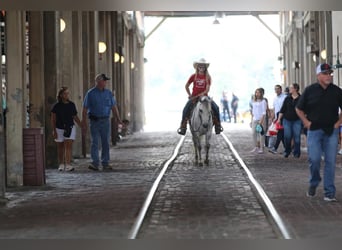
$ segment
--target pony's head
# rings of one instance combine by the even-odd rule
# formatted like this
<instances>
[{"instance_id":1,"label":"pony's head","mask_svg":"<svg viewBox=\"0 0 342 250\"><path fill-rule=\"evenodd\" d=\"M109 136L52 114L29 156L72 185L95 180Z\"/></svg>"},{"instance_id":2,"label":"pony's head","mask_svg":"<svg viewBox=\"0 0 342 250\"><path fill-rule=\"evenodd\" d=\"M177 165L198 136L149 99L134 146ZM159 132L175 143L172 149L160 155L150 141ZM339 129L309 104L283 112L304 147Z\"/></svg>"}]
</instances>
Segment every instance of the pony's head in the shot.
<instances>
[{"instance_id":1,"label":"pony's head","mask_svg":"<svg viewBox=\"0 0 342 250\"><path fill-rule=\"evenodd\" d=\"M199 115L200 117L202 122L202 126L205 128L208 128L211 121L212 121L211 106L211 99L207 96L203 96L199 98L198 109Z\"/></svg>"}]
</instances>

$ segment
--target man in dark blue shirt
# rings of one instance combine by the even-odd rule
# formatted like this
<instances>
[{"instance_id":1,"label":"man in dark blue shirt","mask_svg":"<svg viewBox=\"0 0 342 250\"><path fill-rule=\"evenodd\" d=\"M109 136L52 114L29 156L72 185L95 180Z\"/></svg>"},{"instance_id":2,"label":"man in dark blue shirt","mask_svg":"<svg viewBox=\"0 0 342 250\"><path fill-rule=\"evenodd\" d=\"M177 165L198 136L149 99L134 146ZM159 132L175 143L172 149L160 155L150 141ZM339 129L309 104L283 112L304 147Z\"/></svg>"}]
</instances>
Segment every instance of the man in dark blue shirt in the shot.
<instances>
[{"instance_id":1,"label":"man in dark blue shirt","mask_svg":"<svg viewBox=\"0 0 342 250\"><path fill-rule=\"evenodd\" d=\"M110 121L109 119L111 111L117 119L119 124L122 124L117 107L115 99L111 91L105 88L106 81L111 79L104 74L100 74L95 77L95 87L88 90L85 97L83 105L82 118L82 124L84 131L87 125L86 122L88 116L90 123L91 145L91 154L92 162L89 168L93 170L99 170L99 144L98 146L99 136L101 139L102 148L101 157L101 162L104 169L110 169L109 162L110 156L109 151L110 129Z\"/></svg>"},{"instance_id":2,"label":"man in dark blue shirt","mask_svg":"<svg viewBox=\"0 0 342 250\"><path fill-rule=\"evenodd\" d=\"M303 123L304 127L308 129L307 136L308 156L310 171L310 183L307 196L311 197L315 196L316 189L321 180L320 169L321 157L323 152L325 165L324 168L324 201L336 201L335 193L336 189L334 184L336 159L337 151L339 127L342 122L342 115L339 116L339 108L342 109L342 90L337 86L332 83L333 70L329 64L324 63L317 66L316 71L318 82L306 87L300 98L296 107L296 111Z\"/></svg>"}]
</instances>

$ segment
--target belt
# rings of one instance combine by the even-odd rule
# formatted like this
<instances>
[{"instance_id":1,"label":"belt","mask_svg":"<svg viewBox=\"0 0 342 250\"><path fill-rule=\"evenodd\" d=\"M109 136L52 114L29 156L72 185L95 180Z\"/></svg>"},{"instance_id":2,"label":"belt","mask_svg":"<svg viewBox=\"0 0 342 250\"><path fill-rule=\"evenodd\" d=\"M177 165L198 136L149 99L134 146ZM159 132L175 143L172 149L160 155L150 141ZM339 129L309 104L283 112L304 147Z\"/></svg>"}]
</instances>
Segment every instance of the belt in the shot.
<instances>
[{"instance_id":1,"label":"belt","mask_svg":"<svg viewBox=\"0 0 342 250\"><path fill-rule=\"evenodd\" d=\"M89 115L89 119L95 121L100 120L107 119L110 117L108 116L102 116L98 117L100 116Z\"/></svg>"}]
</instances>

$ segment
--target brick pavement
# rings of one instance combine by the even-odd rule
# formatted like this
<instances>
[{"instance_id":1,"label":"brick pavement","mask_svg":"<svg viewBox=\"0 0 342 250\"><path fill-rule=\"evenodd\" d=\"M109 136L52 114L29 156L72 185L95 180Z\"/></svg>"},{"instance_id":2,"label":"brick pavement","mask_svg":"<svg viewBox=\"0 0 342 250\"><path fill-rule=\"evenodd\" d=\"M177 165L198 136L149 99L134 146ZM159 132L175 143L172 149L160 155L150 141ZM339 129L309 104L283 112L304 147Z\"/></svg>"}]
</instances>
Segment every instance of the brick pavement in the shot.
<instances>
[{"instance_id":1,"label":"brick pavement","mask_svg":"<svg viewBox=\"0 0 342 250\"><path fill-rule=\"evenodd\" d=\"M337 160L335 182L337 191L336 196L339 202L331 203L323 201L323 183L318 187L316 196L312 198L306 197L305 193L308 187L309 172L306 151L302 150L301 158L297 159L291 156L285 158L280 154L275 155L268 152L261 155L257 155L249 152L252 148L252 136L251 131L247 125L229 124L226 133L229 138L238 152L250 169L254 176L260 183L278 211L284 220L291 234L295 238L305 239L316 238L340 238L342 232L342 156L338 155ZM281 145L278 150L278 153L283 149Z\"/></svg>"},{"instance_id":2,"label":"brick pavement","mask_svg":"<svg viewBox=\"0 0 342 250\"><path fill-rule=\"evenodd\" d=\"M25 187L8 189L6 195L9 200L8 204L0 206L0 238L126 238L134 219L138 213L139 208L162 164L170 155L174 145L178 142L179 136L172 132L157 132L153 133L137 133L127 137L110 151L114 170L106 172L93 172L87 169L87 160L79 159L75 172L61 173L54 169L46 169L47 185L42 187ZM182 152L172 167L172 171L167 172L167 179L162 181L163 187L158 193L166 199L155 203L156 209L151 212L150 224L144 224L150 231L145 231L137 236L144 238L276 238L275 232L271 231L267 220L247 183L246 179L221 140L214 134L215 150L221 152L211 158L210 167L199 168L193 165L190 154L190 137L186 139L187 144L182 148ZM317 196L310 200L304 195L307 189L308 173L306 153L299 159L291 158L285 159L281 156L268 153L261 155L251 154L251 132L247 125L241 124L224 124L226 134L250 169L265 190L284 220L292 236L296 238L338 238L342 233L342 171L342 156L338 156L336 175L337 197L340 201L336 203L323 202L322 185L317 189ZM175 220L181 211L181 220ZM158 231L159 235L152 235L153 230Z\"/></svg>"},{"instance_id":3,"label":"brick pavement","mask_svg":"<svg viewBox=\"0 0 342 250\"><path fill-rule=\"evenodd\" d=\"M47 182L46 186L40 187L31 187L11 188L7 190L6 196L10 201L4 206L0 206L0 238L32 238L36 239L43 238L56 238L60 239L69 238L87 239L92 238L126 238L141 205L160 167L165 159L169 157L174 144L178 143L178 138L172 133L138 133L133 136L126 138L115 147L111 148L111 157L114 171L96 172L87 169L88 159L79 159L75 172L59 172L55 169L46 169Z\"/></svg>"},{"instance_id":4,"label":"brick pavement","mask_svg":"<svg viewBox=\"0 0 342 250\"><path fill-rule=\"evenodd\" d=\"M172 238L183 239L250 239L277 238L277 233L273 231L270 222L266 217L245 176L234 159L226 144L221 136L212 135L209 166L198 167L194 162L193 148L190 133L188 133L180 154L162 181L156 197L151 205L151 209L138 237L139 238L168 239Z\"/></svg>"}]
</instances>

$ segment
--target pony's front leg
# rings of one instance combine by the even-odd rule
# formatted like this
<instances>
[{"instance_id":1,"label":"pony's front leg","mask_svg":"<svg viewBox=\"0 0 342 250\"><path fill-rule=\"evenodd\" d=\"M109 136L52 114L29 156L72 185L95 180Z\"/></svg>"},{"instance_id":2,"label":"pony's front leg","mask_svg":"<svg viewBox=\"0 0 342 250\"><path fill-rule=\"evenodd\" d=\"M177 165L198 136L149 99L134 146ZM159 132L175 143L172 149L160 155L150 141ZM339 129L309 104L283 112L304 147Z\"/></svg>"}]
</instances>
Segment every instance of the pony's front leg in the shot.
<instances>
[{"instance_id":1,"label":"pony's front leg","mask_svg":"<svg viewBox=\"0 0 342 250\"><path fill-rule=\"evenodd\" d=\"M195 138L193 136L193 143L195 154L195 163L197 166L198 162L198 144Z\"/></svg>"},{"instance_id":2,"label":"pony's front leg","mask_svg":"<svg viewBox=\"0 0 342 250\"><path fill-rule=\"evenodd\" d=\"M204 162L207 166L209 163L209 153L210 145L208 142L206 145L206 157Z\"/></svg>"},{"instance_id":3,"label":"pony's front leg","mask_svg":"<svg viewBox=\"0 0 342 250\"><path fill-rule=\"evenodd\" d=\"M199 143L198 148L199 161L198 164L199 166L203 166L202 158L201 153L201 143L200 145Z\"/></svg>"}]
</instances>

